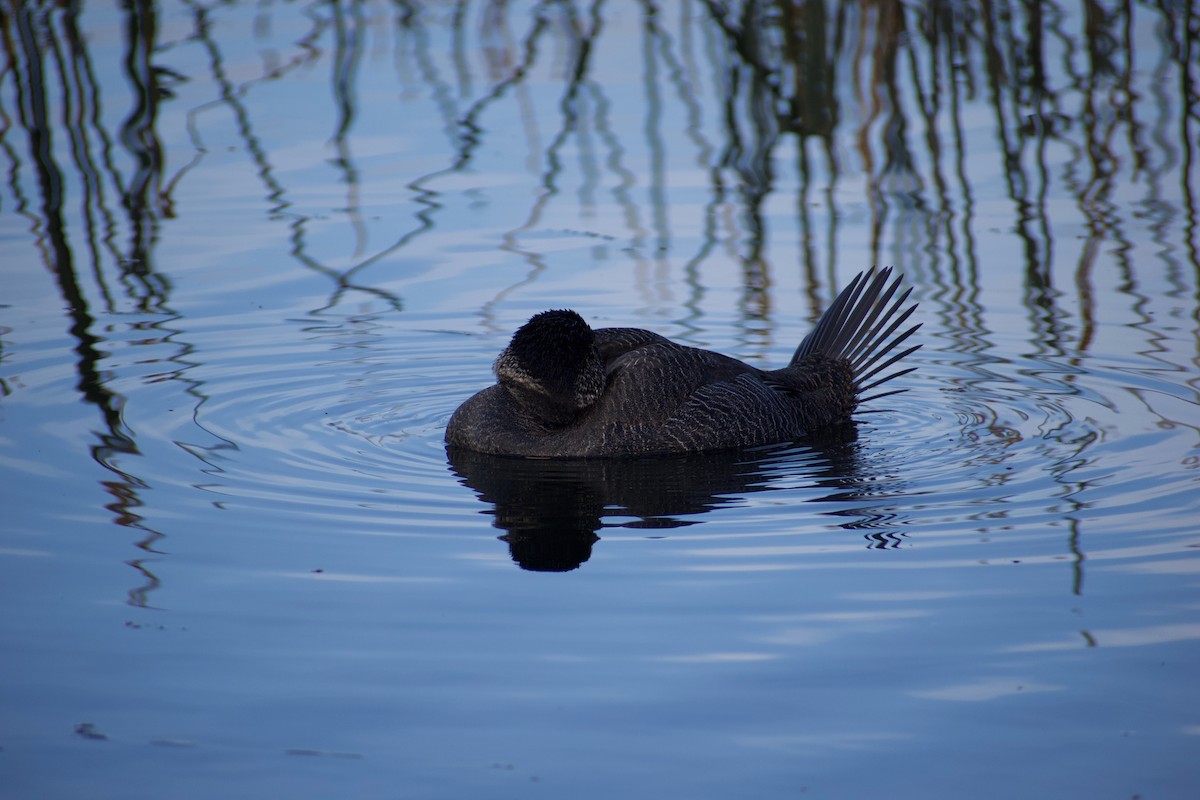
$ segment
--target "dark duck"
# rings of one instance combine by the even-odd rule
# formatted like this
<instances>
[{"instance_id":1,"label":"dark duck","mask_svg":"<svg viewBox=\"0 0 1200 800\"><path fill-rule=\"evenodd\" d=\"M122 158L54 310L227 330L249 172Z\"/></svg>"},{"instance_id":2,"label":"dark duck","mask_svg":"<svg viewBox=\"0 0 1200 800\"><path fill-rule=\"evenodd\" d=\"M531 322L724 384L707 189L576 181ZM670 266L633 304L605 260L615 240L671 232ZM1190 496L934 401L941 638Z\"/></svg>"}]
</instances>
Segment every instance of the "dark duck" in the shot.
<instances>
[{"instance_id":1,"label":"dark duck","mask_svg":"<svg viewBox=\"0 0 1200 800\"><path fill-rule=\"evenodd\" d=\"M448 445L490 454L548 458L617 457L694 453L796 440L848 423L860 403L902 390L876 391L883 384L915 368L903 369L878 377L921 345L899 349L921 325L896 333L917 307L905 305L911 289L896 296L901 280L887 268L860 273L836 298L782 369L764 370L719 353L677 344L653 332L631 328L592 328L570 309L540 312L519 329L493 365L498 382L472 396L455 411L445 432Z\"/></svg>"}]
</instances>

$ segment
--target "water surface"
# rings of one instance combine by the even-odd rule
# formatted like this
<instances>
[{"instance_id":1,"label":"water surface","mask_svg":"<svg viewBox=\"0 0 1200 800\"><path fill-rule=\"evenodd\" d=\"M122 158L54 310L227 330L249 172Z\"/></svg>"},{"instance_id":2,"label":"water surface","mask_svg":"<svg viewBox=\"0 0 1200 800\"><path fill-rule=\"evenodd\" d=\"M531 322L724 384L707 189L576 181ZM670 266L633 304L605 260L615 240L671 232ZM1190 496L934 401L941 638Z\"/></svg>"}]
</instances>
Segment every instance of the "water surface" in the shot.
<instances>
[{"instance_id":1,"label":"water surface","mask_svg":"<svg viewBox=\"0 0 1200 800\"><path fill-rule=\"evenodd\" d=\"M179 4L19 6L0 15L7 55L0 77L0 598L0 784L6 797L759 797L1192 798L1200 788L1200 490L1200 271L1197 266L1197 18L1187 4L1061 5L741 3ZM614 463L526 462L445 452L442 431L455 405L491 381L490 363L515 327L542 308L572 306L596 325L634 325L765 365L782 364L840 286L871 264L893 264L913 287L923 328L907 392L864 408L853 432L745 452Z\"/></svg>"}]
</instances>

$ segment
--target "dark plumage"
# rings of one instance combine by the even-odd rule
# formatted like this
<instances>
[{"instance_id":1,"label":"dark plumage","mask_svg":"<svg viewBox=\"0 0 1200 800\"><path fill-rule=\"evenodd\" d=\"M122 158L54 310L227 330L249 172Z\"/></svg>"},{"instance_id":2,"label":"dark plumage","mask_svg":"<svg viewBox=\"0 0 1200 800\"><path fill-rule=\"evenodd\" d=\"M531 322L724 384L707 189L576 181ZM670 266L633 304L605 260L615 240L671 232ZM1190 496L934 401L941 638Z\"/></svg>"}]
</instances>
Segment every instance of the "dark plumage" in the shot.
<instances>
[{"instance_id":1,"label":"dark plumage","mask_svg":"<svg viewBox=\"0 0 1200 800\"><path fill-rule=\"evenodd\" d=\"M649 331L630 328L591 329L575 311L555 310L539 313L518 330L493 366L499 382L468 399L454 412L446 432L447 444L485 453L537 457L609 457L697 452L788 441L847 422L859 403L894 392L862 396L886 381L911 371L907 368L881 378L874 377L921 345L891 354L921 326L895 333L917 306L903 307L911 289L894 300L901 278L888 284L891 268L859 274L835 299L783 369L763 370L715 352L679 345Z\"/></svg>"}]
</instances>

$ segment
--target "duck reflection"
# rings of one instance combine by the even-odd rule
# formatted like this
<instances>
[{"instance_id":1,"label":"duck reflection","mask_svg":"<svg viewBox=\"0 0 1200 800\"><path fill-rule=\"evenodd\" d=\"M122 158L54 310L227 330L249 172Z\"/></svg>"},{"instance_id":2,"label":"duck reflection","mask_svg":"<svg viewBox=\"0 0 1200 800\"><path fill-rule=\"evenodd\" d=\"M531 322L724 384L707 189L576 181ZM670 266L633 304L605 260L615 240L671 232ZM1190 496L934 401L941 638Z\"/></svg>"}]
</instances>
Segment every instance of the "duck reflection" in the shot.
<instances>
[{"instance_id":1,"label":"duck reflection","mask_svg":"<svg viewBox=\"0 0 1200 800\"><path fill-rule=\"evenodd\" d=\"M529 571L560 572L574 570L589 559L601 527L667 529L695 524L698 520L685 518L738 502L745 495L770 489L783 477L792 485L799 478L828 491L813 500L846 500L858 497L862 479L854 426L849 424L812 441L750 449L669 457L630 459L528 459L484 454L455 447L446 448L452 471L488 505L496 527L506 532L498 538L507 543L514 563ZM636 517L631 521L610 521L622 517Z\"/></svg>"}]
</instances>

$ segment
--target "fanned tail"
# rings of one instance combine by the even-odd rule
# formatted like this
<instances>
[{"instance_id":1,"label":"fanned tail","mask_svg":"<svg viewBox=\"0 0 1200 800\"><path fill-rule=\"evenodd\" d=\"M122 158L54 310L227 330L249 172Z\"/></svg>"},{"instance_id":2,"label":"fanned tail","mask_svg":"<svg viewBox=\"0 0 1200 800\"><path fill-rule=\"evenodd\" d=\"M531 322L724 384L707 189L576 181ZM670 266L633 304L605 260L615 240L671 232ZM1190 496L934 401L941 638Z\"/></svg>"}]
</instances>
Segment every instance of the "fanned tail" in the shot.
<instances>
[{"instance_id":1,"label":"fanned tail","mask_svg":"<svg viewBox=\"0 0 1200 800\"><path fill-rule=\"evenodd\" d=\"M913 371L916 367L904 368L881 377L875 377L922 346L917 344L892 354L921 327L919 323L900 333L896 333L917 308L916 302L902 309L912 290L908 289L894 299L903 278L899 275L889 284L893 268L887 267L877 271L873 268L856 276L838 295L797 349L790 362L793 367L809 355L817 354L850 361L855 377L855 391L860 403L900 392L905 389L890 390L863 397L870 391L895 378Z\"/></svg>"}]
</instances>

